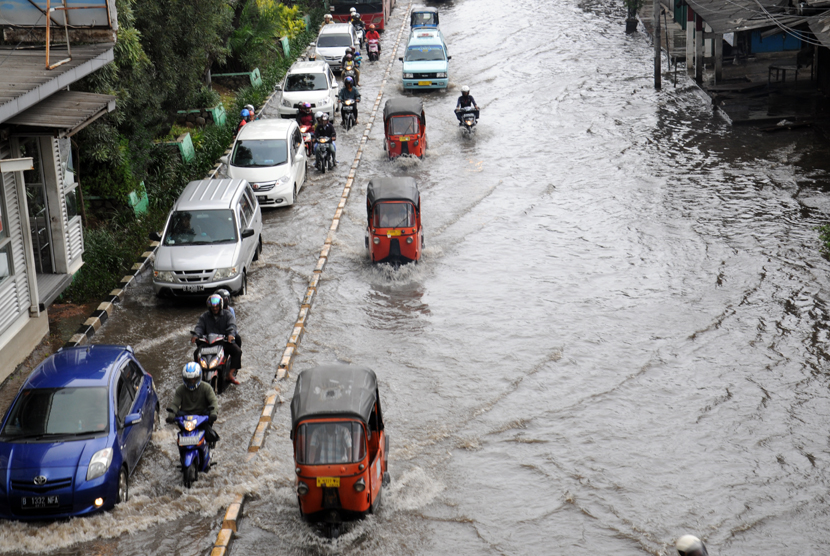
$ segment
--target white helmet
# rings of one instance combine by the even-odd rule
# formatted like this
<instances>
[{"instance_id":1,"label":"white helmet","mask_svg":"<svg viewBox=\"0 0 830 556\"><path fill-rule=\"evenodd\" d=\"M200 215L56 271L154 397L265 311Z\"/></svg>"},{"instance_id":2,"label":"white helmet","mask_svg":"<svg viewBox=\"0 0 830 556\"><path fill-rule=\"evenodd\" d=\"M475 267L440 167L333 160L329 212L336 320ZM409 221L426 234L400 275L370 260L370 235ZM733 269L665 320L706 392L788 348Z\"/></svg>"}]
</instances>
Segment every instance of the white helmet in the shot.
<instances>
[{"instance_id":1,"label":"white helmet","mask_svg":"<svg viewBox=\"0 0 830 556\"><path fill-rule=\"evenodd\" d=\"M685 535L676 540L676 548L680 556L708 556L708 552L705 546L700 539L692 535Z\"/></svg>"},{"instance_id":2,"label":"white helmet","mask_svg":"<svg viewBox=\"0 0 830 556\"><path fill-rule=\"evenodd\" d=\"M350 13L352 14L356 13L356 8L352 7L351 9L350 7Z\"/></svg>"},{"instance_id":3,"label":"white helmet","mask_svg":"<svg viewBox=\"0 0 830 556\"><path fill-rule=\"evenodd\" d=\"M195 390L201 382L202 373L198 364L194 362L189 362L182 368L182 377L184 385L190 390Z\"/></svg>"},{"instance_id":4,"label":"white helmet","mask_svg":"<svg viewBox=\"0 0 830 556\"><path fill-rule=\"evenodd\" d=\"M324 19L329 20L327 19L332 19L332 18L331 14L327 13L326 15L325 13Z\"/></svg>"},{"instance_id":5,"label":"white helmet","mask_svg":"<svg viewBox=\"0 0 830 556\"><path fill-rule=\"evenodd\" d=\"M461 92L464 93L469 93L470 91L470 87L466 85L464 85L463 87L462 85Z\"/></svg>"},{"instance_id":6,"label":"white helmet","mask_svg":"<svg viewBox=\"0 0 830 556\"><path fill-rule=\"evenodd\" d=\"M319 111L315 113L315 119L319 120L323 115L324 113L321 111Z\"/></svg>"}]
</instances>

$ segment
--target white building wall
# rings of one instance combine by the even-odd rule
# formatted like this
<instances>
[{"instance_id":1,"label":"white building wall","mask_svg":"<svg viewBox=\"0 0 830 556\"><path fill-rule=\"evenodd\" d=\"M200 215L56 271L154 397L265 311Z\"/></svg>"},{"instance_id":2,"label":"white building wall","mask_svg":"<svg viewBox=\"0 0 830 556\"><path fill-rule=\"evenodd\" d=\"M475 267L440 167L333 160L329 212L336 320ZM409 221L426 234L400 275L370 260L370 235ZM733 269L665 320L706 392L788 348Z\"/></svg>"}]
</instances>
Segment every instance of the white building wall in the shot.
<instances>
[{"instance_id":1,"label":"white building wall","mask_svg":"<svg viewBox=\"0 0 830 556\"><path fill-rule=\"evenodd\" d=\"M2 209L9 229L9 239L11 243L12 263L12 275L0 283L0 339L0 344L4 343L2 335L21 315L28 313L30 302L24 243L21 224L20 201L18 197L15 178L13 173L1 173L0 178L0 185L2 189L4 205ZM8 142L1 142L0 147L0 159L10 158L10 147Z\"/></svg>"}]
</instances>

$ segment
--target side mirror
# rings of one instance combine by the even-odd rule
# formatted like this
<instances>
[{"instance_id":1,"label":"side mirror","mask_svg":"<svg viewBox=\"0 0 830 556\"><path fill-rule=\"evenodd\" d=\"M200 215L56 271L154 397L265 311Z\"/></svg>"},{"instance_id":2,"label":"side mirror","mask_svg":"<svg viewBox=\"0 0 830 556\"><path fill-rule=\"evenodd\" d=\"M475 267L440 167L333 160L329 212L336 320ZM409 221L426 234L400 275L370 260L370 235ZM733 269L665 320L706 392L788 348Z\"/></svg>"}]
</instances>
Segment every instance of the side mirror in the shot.
<instances>
[{"instance_id":1,"label":"side mirror","mask_svg":"<svg viewBox=\"0 0 830 556\"><path fill-rule=\"evenodd\" d=\"M126 416L124 422L124 428L129 427L141 423L142 419L142 415L139 413L133 413Z\"/></svg>"},{"instance_id":2,"label":"side mirror","mask_svg":"<svg viewBox=\"0 0 830 556\"><path fill-rule=\"evenodd\" d=\"M403 62L403 57L399 57L399 59L398 57L399 61Z\"/></svg>"},{"instance_id":3,"label":"side mirror","mask_svg":"<svg viewBox=\"0 0 830 556\"><path fill-rule=\"evenodd\" d=\"M219 161L223 164L228 165L228 156L226 155L224 155L220 157Z\"/></svg>"},{"instance_id":4,"label":"side mirror","mask_svg":"<svg viewBox=\"0 0 830 556\"><path fill-rule=\"evenodd\" d=\"M275 86L275 90L282 90L282 86L281 83L277 83Z\"/></svg>"},{"instance_id":5,"label":"side mirror","mask_svg":"<svg viewBox=\"0 0 830 556\"><path fill-rule=\"evenodd\" d=\"M317 43L315 42L317 41L312 41L314 42L310 42L309 45L311 47L315 47Z\"/></svg>"},{"instance_id":6,"label":"side mirror","mask_svg":"<svg viewBox=\"0 0 830 556\"><path fill-rule=\"evenodd\" d=\"M255 232L252 228L248 228L244 230L243 230L241 235L243 239L245 238L252 237L255 233Z\"/></svg>"},{"instance_id":7,"label":"side mirror","mask_svg":"<svg viewBox=\"0 0 830 556\"><path fill-rule=\"evenodd\" d=\"M447 56L447 59L448 61L452 59L452 56Z\"/></svg>"},{"instance_id":8,"label":"side mirror","mask_svg":"<svg viewBox=\"0 0 830 556\"><path fill-rule=\"evenodd\" d=\"M161 237L159 233L154 231L149 234L149 239L152 241L161 241Z\"/></svg>"}]
</instances>

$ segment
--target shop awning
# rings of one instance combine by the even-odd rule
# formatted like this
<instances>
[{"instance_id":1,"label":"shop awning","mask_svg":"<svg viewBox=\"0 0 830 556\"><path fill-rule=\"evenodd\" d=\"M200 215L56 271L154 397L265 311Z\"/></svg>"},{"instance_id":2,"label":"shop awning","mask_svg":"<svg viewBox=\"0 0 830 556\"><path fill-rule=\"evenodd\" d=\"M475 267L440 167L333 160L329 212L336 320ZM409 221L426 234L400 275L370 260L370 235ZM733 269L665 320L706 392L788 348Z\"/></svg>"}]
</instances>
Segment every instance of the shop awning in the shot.
<instances>
[{"instance_id":1,"label":"shop awning","mask_svg":"<svg viewBox=\"0 0 830 556\"><path fill-rule=\"evenodd\" d=\"M11 131L15 134L40 133L47 132L59 137L70 137L98 118L115 109L116 96L63 90L55 93L44 100L9 119L5 123L16 127Z\"/></svg>"}]
</instances>

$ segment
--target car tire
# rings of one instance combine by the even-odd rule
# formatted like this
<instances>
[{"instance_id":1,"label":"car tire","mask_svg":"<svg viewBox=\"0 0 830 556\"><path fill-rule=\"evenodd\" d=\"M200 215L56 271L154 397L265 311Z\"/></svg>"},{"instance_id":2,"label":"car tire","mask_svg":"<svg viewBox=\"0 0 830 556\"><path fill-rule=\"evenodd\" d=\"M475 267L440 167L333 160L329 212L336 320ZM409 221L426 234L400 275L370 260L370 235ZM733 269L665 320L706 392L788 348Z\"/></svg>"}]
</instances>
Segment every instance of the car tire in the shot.
<instances>
[{"instance_id":1,"label":"car tire","mask_svg":"<svg viewBox=\"0 0 830 556\"><path fill-rule=\"evenodd\" d=\"M260 234L255 252L253 256L252 261L257 261L259 258L262 252L262 241L261 234Z\"/></svg>"},{"instance_id":2,"label":"car tire","mask_svg":"<svg viewBox=\"0 0 830 556\"><path fill-rule=\"evenodd\" d=\"M159 404L157 403L155 407L155 413L153 423L153 427L152 431L153 433L161 430ZM151 436L152 438L152 433Z\"/></svg>"},{"instance_id":3,"label":"car tire","mask_svg":"<svg viewBox=\"0 0 830 556\"><path fill-rule=\"evenodd\" d=\"M122 467L119 473L118 490L117 495L116 504L127 502L129 497L129 479L126 468Z\"/></svg>"},{"instance_id":4,"label":"car tire","mask_svg":"<svg viewBox=\"0 0 830 556\"><path fill-rule=\"evenodd\" d=\"M298 194L298 188L296 183L295 182L293 189L293 193L291 205L293 205L296 203Z\"/></svg>"},{"instance_id":5,"label":"car tire","mask_svg":"<svg viewBox=\"0 0 830 556\"><path fill-rule=\"evenodd\" d=\"M242 296L247 294L247 273L244 269L243 271L242 278L242 284L238 292L237 293L238 296Z\"/></svg>"}]
</instances>

